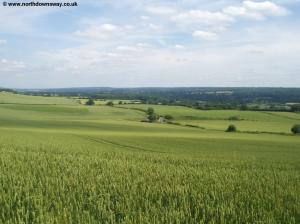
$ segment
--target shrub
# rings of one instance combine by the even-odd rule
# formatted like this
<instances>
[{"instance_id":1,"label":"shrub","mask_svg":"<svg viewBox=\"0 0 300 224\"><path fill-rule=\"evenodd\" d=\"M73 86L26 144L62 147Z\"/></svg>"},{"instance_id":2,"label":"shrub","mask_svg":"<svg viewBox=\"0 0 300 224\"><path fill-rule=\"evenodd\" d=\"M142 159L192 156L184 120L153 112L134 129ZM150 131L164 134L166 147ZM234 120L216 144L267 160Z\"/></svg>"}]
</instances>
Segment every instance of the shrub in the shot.
<instances>
[{"instance_id":1,"label":"shrub","mask_svg":"<svg viewBox=\"0 0 300 224\"><path fill-rule=\"evenodd\" d=\"M92 99L88 99L88 101L84 104L90 106L91 106L95 104L94 100Z\"/></svg>"},{"instance_id":2,"label":"shrub","mask_svg":"<svg viewBox=\"0 0 300 224\"><path fill-rule=\"evenodd\" d=\"M247 105L246 104L242 104L244 105L241 105L240 110L248 110L249 109Z\"/></svg>"},{"instance_id":3,"label":"shrub","mask_svg":"<svg viewBox=\"0 0 300 224\"><path fill-rule=\"evenodd\" d=\"M165 115L164 118L167 120L174 120L173 116L169 115Z\"/></svg>"},{"instance_id":4,"label":"shrub","mask_svg":"<svg viewBox=\"0 0 300 224\"><path fill-rule=\"evenodd\" d=\"M296 124L291 128L291 132L294 134L299 134L300 132L300 124Z\"/></svg>"},{"instance_id":5,"label":"shrub","mask_svg":"<svg viewBox=\"0 0 300 224\"><path fill-rule=\"evenodd\" d=\"M153 114L149 114L147 117L150 123L151 123L157 120L157 116L154 112Z\"/></svg>"},{"instance_id":6,"label":"shrub","mask_svg":"<svg viewBox=\"0 0 300 224\"><path fill-rule=\"evenodd\" d=\"M105 104L108 106L113 106L115 104L111 101L110 101Z\"/></svg>"},{"instance_id":7,"label":"shrub","mask_svg":"<svg viewBox=\"0 0 300 224\"><path fill-rule=\"evenodd\" d=\"M158 117L153 108L148 108L146 112L147 113L147 117L148 121L152 123L152 122L156 121Z\"/></svg>"},{"instance_id":8,"label":"shrub","mask_svg":"<svg viewBox=\"0 0 300 224\"><path fill-rule=\"evenodd\" d=\"M237 130L236 126L234 125L229 125L226 131L227 132L236 132Z\"/></svg>"},{"instance_id":9,"label":"shrub","mask_svg":"<svg viewBox=\"0 0 300 224\"><path fill-rule=\"evenodd\" d=\"M148 115L153 114L155 113L153 108L149 107L147 110L147 112L146 112Z\"/></svg>"}]
</instances>

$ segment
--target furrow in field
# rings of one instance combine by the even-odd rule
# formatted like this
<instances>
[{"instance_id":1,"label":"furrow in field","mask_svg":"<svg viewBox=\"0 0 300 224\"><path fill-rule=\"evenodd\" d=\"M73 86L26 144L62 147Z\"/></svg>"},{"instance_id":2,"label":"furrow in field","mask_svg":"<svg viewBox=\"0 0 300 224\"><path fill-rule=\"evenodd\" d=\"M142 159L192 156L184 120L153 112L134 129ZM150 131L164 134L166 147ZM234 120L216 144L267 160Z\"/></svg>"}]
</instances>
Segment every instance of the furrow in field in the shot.
<instances>
[{"instance_id":1,"label":"furrow in field","mask_svg":"<svg viewBox=\"0 0 300 224\"><path fill-rule=\"evenodd\" d=\"M74 135L76 136L84 139L87 140L98 143L102 144L106 144L110 145L124 148L132 150L133 149L146 152L157 153L167 153L165 152L157 151L143 148L141 147L129 145L121 144L116 142L110 141L104 139L98 138L93 138L89 136L86 136L84 137L80 135Z\"/></svg>"}]
</instances>

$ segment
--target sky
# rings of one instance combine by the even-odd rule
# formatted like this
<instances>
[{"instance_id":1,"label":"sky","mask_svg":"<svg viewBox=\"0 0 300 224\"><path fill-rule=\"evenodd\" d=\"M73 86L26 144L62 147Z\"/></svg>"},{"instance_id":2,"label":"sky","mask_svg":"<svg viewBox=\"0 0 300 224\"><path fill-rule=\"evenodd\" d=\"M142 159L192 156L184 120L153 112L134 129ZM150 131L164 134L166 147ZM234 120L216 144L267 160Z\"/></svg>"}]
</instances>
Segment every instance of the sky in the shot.
<instances>
[{"instance_id":1,"label":"sky","mask_svg":"<svg viewBox=\"0 0 300 224\"><path fill-rule=\"evenodd\" d=\"M295 87L300 87L300 0L241 1L237 0L77 0L78 7L11 7L0 5L0 87L15 88L50 88L73 87L151 87L206 86ZM31 2L31 0L5 0L9 2ZM40 2L59 2L60 0L40 0ZM64 4L69 0L61 0Z\"/></svg>"}]
</instances>

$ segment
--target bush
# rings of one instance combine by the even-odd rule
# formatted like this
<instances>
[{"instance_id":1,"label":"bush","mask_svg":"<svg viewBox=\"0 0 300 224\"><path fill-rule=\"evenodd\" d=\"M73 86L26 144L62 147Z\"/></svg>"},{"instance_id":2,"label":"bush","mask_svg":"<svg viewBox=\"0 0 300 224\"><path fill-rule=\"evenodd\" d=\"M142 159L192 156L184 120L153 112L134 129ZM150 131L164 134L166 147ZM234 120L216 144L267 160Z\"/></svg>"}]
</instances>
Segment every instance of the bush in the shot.
<instances>
[{"instance_id":1,"label":"bush","mask_svg":"<svg viewBox=\"0 0 300 224\"><path fill-rule=\"evenodd\" d=\"M226 131L227 132L236 132L237 130L236 126L234 125L229 125Z\"/></svg>"},{"instance_id":2,"label":"bush","mask_svg":"<svg viewBox=\"0 0 300 224\"><path fill-rule=\"evenodd\" d=\"M114 106L114 103L111 101L110 101L105 104L108 106Z\"/></svg>"},{"instance_id":3,"label":"bush","mask_svg":"<svg viewBox=\"0 0 300 224\"><path fill-rule=\"evenodd\" d=\"M244 105L241 105L240 110L248 110L249 109L247 105L246 104L242 104Z\"/></svg>"},{"instance_id":4,"label":"bush","mask_svg":"<svg viewBox=\"0 0 300 224\"><path fill-rule=\"evenodd\" d=\"M299 134L300 132L300 124L296 124L291 128L291 132L294 134Z\"/></svg>"},{"instance_id":5,"label":"bush","mask_svg":"<svg viewBox=\"0 0 300 224\"><path fill-rule=\"evenodd\" d=\"M156 121L158 117L154 111L154 109L152 108L148 108L146 112L147 114L147 118L149 121L149 122L153 123L152 122Z\"/></svg>"},{"instance_id":6,"label":"bush","mask_svg":"<svg viewBox=\"0 0 300 224\"><path fill-rule=\"evenodd\" d=\"M148 108L146 113L149 115L154 114L154 109L150 107Z\"/></svg>"},{"instance_id":7,"label":"bush","mask_svg":"<svg viewBox=\"0 0 300 224\"><path fill-rule=\"evenodd\" d=\"M150 123L155 122L157 120L157 116L154 112L153 114L149 114L147 117Z\"/></svg>"},{"instance_id":8,"label":"bush","mask_svg":"<svg viewBox=\"0 0 300 224\"><path fill-rule=\"evenodd\" d=\"M90 106L91 106L95 104L94 100L92 99L88 99L88 101L84 104Z\"/></svg>"},{"instance_id":9,"label":"bush","mask_svg":"<svg viewBox=\"0 0 300 224\"><path fill-rule=\"evenodd\" d=\"M165 115L164 118L167 120L174 120L173 116L169 115Z\"/></svg>"}]
</instances>

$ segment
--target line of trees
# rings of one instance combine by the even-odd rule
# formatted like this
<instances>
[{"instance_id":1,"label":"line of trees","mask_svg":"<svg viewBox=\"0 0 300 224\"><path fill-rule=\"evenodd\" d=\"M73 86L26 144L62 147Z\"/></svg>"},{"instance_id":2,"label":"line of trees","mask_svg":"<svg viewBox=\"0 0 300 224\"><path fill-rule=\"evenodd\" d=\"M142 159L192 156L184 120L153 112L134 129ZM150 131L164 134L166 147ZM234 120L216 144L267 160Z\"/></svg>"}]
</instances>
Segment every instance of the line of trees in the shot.
<instances>
[{"instance_id":1,"label":"line of trees","mask_svg":"<svg viewBox=\"0 0 300 224\"><path fill-rule=\"evenodd\" d=\"M149 104L176 105L191 107L198 109L208 110L215 109L233 109L262 111L287 111L300 112L300 88L236 88L214 87L210 88L204 87L195 87L193 88L122 88L118 89L112 88L82 88L60 89L52 89L36 91L19 90L25 94L34 95L43 95L47 94L51 95L68 96L76 96L82 99L91 98L91 99L124 100L137 100L142 103ZM287 103L299 103L297 104L285 104Z\"/></svg>"}]
</instances>

